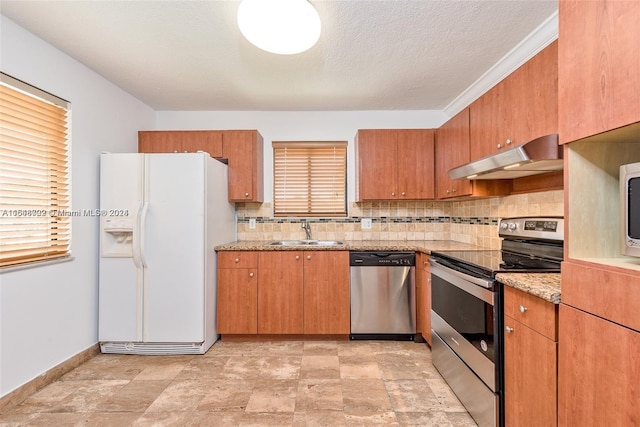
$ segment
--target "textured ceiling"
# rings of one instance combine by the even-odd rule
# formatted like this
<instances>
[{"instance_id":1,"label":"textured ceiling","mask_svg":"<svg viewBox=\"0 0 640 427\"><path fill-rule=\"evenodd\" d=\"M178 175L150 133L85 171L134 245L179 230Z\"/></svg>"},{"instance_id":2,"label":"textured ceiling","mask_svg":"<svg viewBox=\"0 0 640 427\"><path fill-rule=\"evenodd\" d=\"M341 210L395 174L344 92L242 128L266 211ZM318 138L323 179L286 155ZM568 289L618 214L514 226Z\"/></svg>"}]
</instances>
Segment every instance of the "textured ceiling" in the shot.
<instances>
[{"instance_id":1,"label":"textured ceiling","mask_svg":"<svg viewBox=\"0 0 640 427\"><path fill-rule=\"evenodd\" d=\"M557 10L557 1L532 0L528 1L334 0L310 0L319 12L323 27L319 42L307 52L290 56L269 54L254 47L243 38L236 25L237 1L9 1L1 0L0 13L86 65L156 110L252 110L295 111L318 110L442 110Z\"/></svg>"}]
</instances>

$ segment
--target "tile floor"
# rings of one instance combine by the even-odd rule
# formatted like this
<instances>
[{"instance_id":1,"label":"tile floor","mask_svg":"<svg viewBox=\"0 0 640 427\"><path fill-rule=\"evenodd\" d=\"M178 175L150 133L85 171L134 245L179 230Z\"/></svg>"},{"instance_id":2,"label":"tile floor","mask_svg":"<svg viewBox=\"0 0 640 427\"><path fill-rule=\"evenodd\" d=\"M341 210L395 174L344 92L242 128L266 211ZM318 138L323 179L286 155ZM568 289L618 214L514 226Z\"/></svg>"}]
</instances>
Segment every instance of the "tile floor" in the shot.
<instances>
[{"instance_id":1,"label":"tile floor","mask_svg":"<svg viewBox=\"0 0 640 427\"><path fill-rule=\"evenodd\" d=\"M164 356L98 355L38 392L0 417L1 426L316 426L357 426L380 425L415 426L475 426L474 422L432 365L430 351L425 344L389 341L325 341L327 342L217 343L203 356Z\"/></svg>"}]
</instances>

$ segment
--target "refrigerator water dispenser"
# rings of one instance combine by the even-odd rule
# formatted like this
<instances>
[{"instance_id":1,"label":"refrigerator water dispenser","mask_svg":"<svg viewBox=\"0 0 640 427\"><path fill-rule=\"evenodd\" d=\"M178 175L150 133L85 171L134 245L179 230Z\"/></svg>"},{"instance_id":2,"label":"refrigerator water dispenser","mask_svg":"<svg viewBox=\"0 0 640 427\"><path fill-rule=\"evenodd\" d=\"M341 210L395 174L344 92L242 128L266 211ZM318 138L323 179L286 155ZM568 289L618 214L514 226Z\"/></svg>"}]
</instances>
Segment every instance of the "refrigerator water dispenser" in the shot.
<instances>
[{"instance_id":1,"label":"refrigerator water dispenser","mask_svg":"<svg viewBox=\"0 0 640 427\"><path fill-rule=\"evenodd\" d=\"M133 220L118 218L102 218L101 256L106 257L133 257Z\"/></svg>"}]
</instances>

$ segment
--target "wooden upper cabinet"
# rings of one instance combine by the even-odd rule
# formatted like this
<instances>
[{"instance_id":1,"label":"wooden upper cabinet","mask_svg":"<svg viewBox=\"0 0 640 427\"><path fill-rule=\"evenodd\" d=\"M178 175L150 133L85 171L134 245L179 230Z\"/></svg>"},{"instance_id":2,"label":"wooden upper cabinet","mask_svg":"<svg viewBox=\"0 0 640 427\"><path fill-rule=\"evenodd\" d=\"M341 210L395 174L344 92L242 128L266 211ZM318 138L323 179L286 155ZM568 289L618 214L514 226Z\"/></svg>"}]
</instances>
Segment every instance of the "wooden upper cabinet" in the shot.
<instances>
[{"instance_id":1,"label":"wooden upper cabinet","mask_svg":"<svg viewBox=\"0 0 640 427\"><path fill-rule=\"evenodd\" d=\"M357 200L421 200L434 198L434 130L429 129L421 130L416 129L404 130L383 130L359 130L355 139L356 159L357 157L356 184Z\"/></svg>"},{"instance_id":2,"label":"wooden upper cabinet","mask_svg":"<svg viewBox=\"0 0 640 427\"><path fill-rule=\"evenodd\" d=\"M204 131L138 131L138 152L143 153L171 153L196 152L201 151L209 153L211 157L218 158L222 158L223 150L222 143L223 139L223 135L222 131L213 131L208 130Z\"/></svg>"},{"instance_id":3,"label":"wooden upper cabinet","mask_svg":"<svg viewBox=\"0 0 640 427\"><path fill-rule=\"evenodd\" d=\"M229 190L228 199L232 202L263 202L263 138L257 130L232 130L223 132L222 149L223 158L228 159L229 173Z\"/></svg>"},{"instance_id":4,"label":"wooden upper cabinet","mask_svg":"<svg viewBox=\"0 0 640 427\"><path fill-rule=\"evenodd\" d=\"M414 200L435 199L435 130L418 130L410 129L397 131L397 191L398 199Z\"/></svg>"},{"instance_id":5,"label":"wooden upper cabinet","mask_svg":"<svg viewBox=\"0 0 640 427\"><path fill-rule=\"evenodd\" d=\"M584 1L580 0L564 0L559 2L559 137L562 144L640 121L640 24L640 2L633 0L622 1L613 0Z\"/></svg>"},{"instance_id":6,"label":"wooden upper cabinet","mask_svg":"<svg viewBox=\"0 0 640 427\"><path fill-rule=\"evenodd\" d=\"M470 180L451 180L449 176L448 171L453 168L469 162L470 158L469 127L469 108L466 108L452 118L437 130L436 153L436 178L437 188L436 195L439 199L469 195L472 190L472 185Z\"/></svg>"},{"instance_id":7,"label":"wooden upper cabinet","mask_svg":"<svg viewBox=\"0 0 640 427\"><path fill-rule=\"evenodd\" d=\"M473 161L546 135L558 133L558 42L555 41L549 45L473 103L470 107L470 160Z\"/></svg>"}]
</instances>

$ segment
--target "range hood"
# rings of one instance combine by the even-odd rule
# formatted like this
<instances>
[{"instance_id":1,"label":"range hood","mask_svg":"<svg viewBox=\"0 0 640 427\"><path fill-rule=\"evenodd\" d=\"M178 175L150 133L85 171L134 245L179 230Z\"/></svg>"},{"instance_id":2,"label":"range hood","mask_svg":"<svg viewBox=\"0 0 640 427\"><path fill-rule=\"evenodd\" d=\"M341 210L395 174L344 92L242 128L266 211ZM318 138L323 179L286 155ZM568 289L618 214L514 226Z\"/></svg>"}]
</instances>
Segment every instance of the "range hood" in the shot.
<instances>
[{"instance_id":1,"label":"range hood","mask_svg":"<svg viewBox=\"0 0 640 427\"><path fill-rule=\"evenodd\" d=\"M537 138L531 141L452 169L448 172L451 179L461 179L465 178L474 180L497 179L510 179L551 172L563 169L563 149L558 143L558 134L553 134Z\"/></svg>"}]
</instances>

